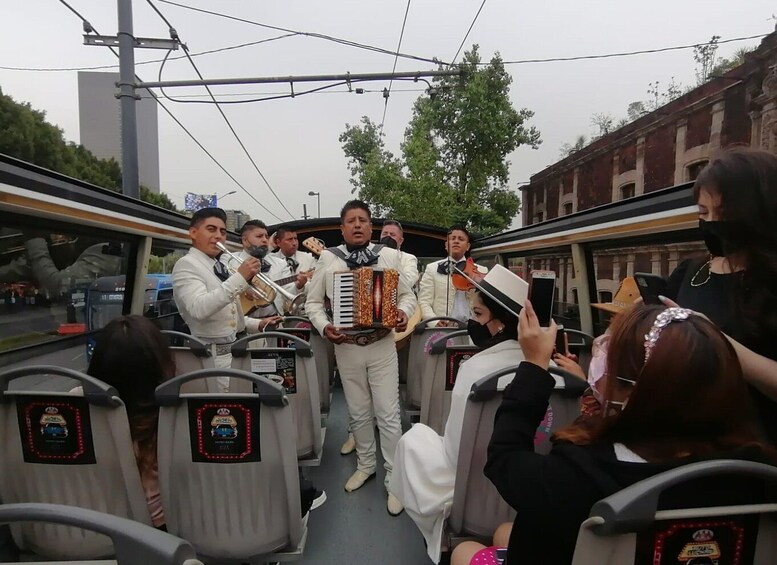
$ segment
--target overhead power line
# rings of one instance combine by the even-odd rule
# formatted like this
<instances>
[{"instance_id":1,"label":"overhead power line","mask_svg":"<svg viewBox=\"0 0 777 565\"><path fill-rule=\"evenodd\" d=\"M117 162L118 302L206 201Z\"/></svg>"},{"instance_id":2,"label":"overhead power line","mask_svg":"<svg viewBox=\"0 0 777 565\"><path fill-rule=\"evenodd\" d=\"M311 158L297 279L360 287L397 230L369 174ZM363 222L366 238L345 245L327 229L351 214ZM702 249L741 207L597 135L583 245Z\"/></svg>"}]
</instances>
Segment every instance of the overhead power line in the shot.
<instances>
[{"instance_id":1,"label":"overhead power line","mask_svg":"<svg viewBox=\"0 0 777 565\"><path fill-rule=\"evenodd\" d=\"M219 103L216 99L208 85L204 85L205 89L236 140L258 174L272 194L291 219L295 219L295 216L291 213L275 191L267 179L258 166L256 162ZM205 80L202 74L191 56L188 55L188 47L180 41L174 27L170 23L154 5L152 0L146 0L149 5L152 6L169 27L171 31L171 36L175 34L175 38L180 44L192 67L200 80Z\"/></svg>"},{"instance_id":2,"label":"overhead power line","mask_svg":"<svg viewBox=\"0 0 777 565\"><path fill-rule=\"evenodd\" d=\"M159 2L175 6L189 10L232 20L265 28L312 37L360 49L391 55L414 60L436 64L446 64L438 59L391 51L383 48L382 48L320 33L297 30L276 26L223 13L194 7L169 0L159 0Z\"/></svg>"},{"instance_id":3,"label":"overhead power line","mask_svg":"<svg viewBox=\"0 0 777 565\"><path fill-rule=\"evenodd\" d=\"M246 194L257 204L277 220L282 221L281 218L273 213L268 209L235 178L218 160L188 129L159 99L158 95L149 89L145 89L152 97L156 102L171 118L220 169ZM87 20L70 7L64 0L57 0L69 8L82 20L82 23L87 24ZM110 51L118 58L119 54L114 48L109 46ZM138 82L142 82L142 80L136 73L135 77ZM92 27L92 30L99 35L98 31Z\"/></svg>"},{"instance_id":4,"label":"overhead power line","mask_svg":"<svg viewBox=\"0 0 777 565\"><path fill-rule=\"evenodd\" d=\"M479 16L487 0L483 0L464 37L455 55L453 59L450 64L453 65L464 45Z\"/></svg>"},{"instance_id":5,"label":"overhead power line","mask_svg":"<svg viewBox=\"0 0 777 565\"><path fill-rule=\"evenodd\" d=\"M709 40L707 42L685 45L624 52L594 55L530 59L506 61L502 61L506 65L571 61L610 58L623 57L664 52L670 51L691 49L709 44ZM741 37L717 41L718 45L729 43L763 38L770 34L759 34L754 36ZM480 65L488 65L488 62L481 62Z\"/></svg>"},{"instance_id":6,"label":"overhead power line","mask_svg":"<svg viewBox=\"0 0 777 565\"><path fill-rule=\"evenodd\" d=\"M411 0L408 0L402 24L399 38L396 50L398 55L395 55L392 71L392 75L396 70L399 50L400 50L409 11ZM381 131L383 130L388 104L390 94L393 82L393 76L389 83L388 88L384 94L384 109L380 127Z\"/></svg>"},{"instance_id":7,"label":"overhead power line","mask_svg":"<svg viewBox=\"0 0 777 565\"><path fill-rule=\"evenodd\" d=\"M40 72L88 71L97 70L118 69L120 65L99 65L95 66L67 67L39 67L35 68L25 67L0 66L1 70ZM190 53L190 57L196 57L249 47L295 36L298 34L288 33L269 38L212 49L194 53ZM186 55L178 55L180 56L167 57L137 62L134 64L137 66L164 62L165 60L172 61L182 59L186 59Z\"/></svg>"}]
</instances>

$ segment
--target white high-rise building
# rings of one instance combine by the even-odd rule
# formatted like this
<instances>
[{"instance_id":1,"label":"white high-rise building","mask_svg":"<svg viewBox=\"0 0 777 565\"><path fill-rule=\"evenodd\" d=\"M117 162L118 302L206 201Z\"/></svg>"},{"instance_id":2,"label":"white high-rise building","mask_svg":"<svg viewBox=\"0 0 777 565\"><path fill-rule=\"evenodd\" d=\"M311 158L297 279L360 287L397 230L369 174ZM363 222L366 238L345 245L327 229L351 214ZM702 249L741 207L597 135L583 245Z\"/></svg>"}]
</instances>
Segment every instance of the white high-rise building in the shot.
<instances>
[{"instance_id":1,"label":"white high-rise building","mask_svg":"<svg viewBox=\"0 0 777 565\"><path fill-rule=\"evenodd\" d=\"M122 164L121 142L120 101L115 97L117 90L115 84L119 79L119 73L93 72L78 71L80 143L99 158L114 158ZM142 97L136 104L138 144L139 182L157 194L160 190L158 124L157 103L146 93L138 89L137 93Z\"/></svg>"}]
</instances>

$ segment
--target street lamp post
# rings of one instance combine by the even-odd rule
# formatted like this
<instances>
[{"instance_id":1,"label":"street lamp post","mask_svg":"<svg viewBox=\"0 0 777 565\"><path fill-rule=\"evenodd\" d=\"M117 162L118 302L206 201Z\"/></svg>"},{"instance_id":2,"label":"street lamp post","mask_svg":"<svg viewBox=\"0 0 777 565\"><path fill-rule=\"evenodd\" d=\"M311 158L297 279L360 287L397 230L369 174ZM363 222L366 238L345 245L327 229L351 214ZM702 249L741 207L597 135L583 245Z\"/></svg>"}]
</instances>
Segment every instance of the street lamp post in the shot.
<instances>
[{"instance_id":1,"label":"street lamp post","mask_svg":"<svg viewBox=\"0 0 777 565\"><path fill-rule=\"evenodd\" d=\"M235 190L233 190L221 196L217 196L217 205L219 204L222 199L226 197L234 194L238 192Z\"/></svg>"},{"instance_id":2,"label":"street lamp post","mask_svg":"<svg viewBox=\"0 0 777 565\"><path fill-rule=\"evenodd\" d=\"M316 196L317 198L317 215L319 219L321 217L320 200L320 192L310 191L309 191L308 195L311 196Z\"/></svg>"}]
</instances>

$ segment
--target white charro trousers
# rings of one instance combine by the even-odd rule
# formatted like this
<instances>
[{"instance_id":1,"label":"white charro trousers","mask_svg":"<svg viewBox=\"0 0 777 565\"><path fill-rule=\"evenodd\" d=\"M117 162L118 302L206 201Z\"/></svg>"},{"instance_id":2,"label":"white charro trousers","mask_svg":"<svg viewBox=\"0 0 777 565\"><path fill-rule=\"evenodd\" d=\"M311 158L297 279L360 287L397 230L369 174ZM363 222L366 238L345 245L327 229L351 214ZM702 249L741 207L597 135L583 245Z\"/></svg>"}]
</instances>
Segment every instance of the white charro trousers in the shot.
<instances>
[{"instance_id":1,"label":"white charro trousers","mask_svg":"<svg viewBox=\"0 0 777 565\"><path fill-rule=\"evenodd\" d=\"M386 472L385 484L387 485L392 472L394 452L402 433L400 417L397 351L391 334L374 343L367 345L343 344L335 345L337 364L342 383L350 420L350 427L355 439L357 458L357 469L368 474L374 473L376 469L376 448L373 421L373 416L377 419L382 453Z\"/></svg>"}]
</instances>

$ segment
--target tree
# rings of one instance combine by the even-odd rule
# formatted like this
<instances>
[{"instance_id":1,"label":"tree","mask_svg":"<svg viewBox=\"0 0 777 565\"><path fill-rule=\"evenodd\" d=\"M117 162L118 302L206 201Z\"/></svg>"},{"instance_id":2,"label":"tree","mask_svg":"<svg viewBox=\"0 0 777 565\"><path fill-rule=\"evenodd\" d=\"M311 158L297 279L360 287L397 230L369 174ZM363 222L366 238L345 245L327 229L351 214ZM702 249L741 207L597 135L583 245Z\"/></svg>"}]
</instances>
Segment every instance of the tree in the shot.
<instances>
[{"instance_id":1,"label":"tree","mask_svg":"<svg viewBox=\"0 0 777 565\"><path fill-rule=\"evenodd\" d=\"M597 138L609 134L614 128L614 119L611 115L602 113L594 113L591 118L591 125L598 127L598 133L594 136Z\"/></svg>"},{"instance_id":2,"label":"tree","mask_svg":"<svg viewBox=\"0 0 777 565\"><path fill-rule=\"evenodd\" d=\"M5 154L98 186L116 191L120 190L122 183L121 167L115 159L99 159L83 146L65 140L62 130L46 121L44 112L33 109L28 103L19 103L0 92L0 152ZM164 194L154 194L145 187L141 187L141 199L171 210L178 211L172 201Z\"/></svg>"},{"instance_id":3,"label":"tree","mask_svg":"<svg viewBox=\"0 0 777 565\"><path fill-rule=\"evenodd\" d=\"M630 103L627 109L627 118L629 122L634 121L649 112L644 102L640 101L636 101L631 103Z\"/></svg>"},{"instance_id":4,"label":"tree","mask_svg":"<svg viewBox=\"0 0 777 565\"><path fill-rule=\"evenodd\" d=\"M565 143L560 149L560 155L563 159L578 151L584 148L588 143L588 141L585 135L579 135L576 139L574 144Z\"/></svg>"},{"instance_id":5,"label":"tree","mask_svg":"<svg viewBox=\"0 0 777 565\"><path fill-rule=\"evenodd\" d=\"M731 58L721 58L712 69L709 76L711 77L715 77L723 75L732 69L744 63L747 54L753 51L753 48L743 47L736 50Z\"/></svg>"},{"instance_id":6,"label":"tree","mask_svg":"<svg viewBox=\"0 0 777 565\"><path fill-rule=\"evenodd\" d=\"M716 55L718 47L718 42L721 36L713 35L707 44L694 46L694 59L697 65L696 71L697 85L701 85L707 82L712 72L716 65Z\"/></svg>"},{"instance_id":7,"label":"tree","mask_svg":"<svg viewBox=\"0 0 777 565\"><path fill-rule=\"evenodd\" d=\"M405 131L399 158L385 149L381 130L367 117L362 118L360 125L347 125L340 137L352 176L353 191L373 206L378 214L394 216L401 219L447 226L460 222L479 234L495 233L508 226L520 207L520 198L509 186L507 155L523 144L536 148L541 141L539 131L524 124L534 115L530 110L513 108L509 98L509 87L512 81L497 53L487 65L482 65L476 44L457 67L462 71L462 77L436 77L426 95L419 98L414 105L412 118Z\"/></svg>"}]
</instances>

